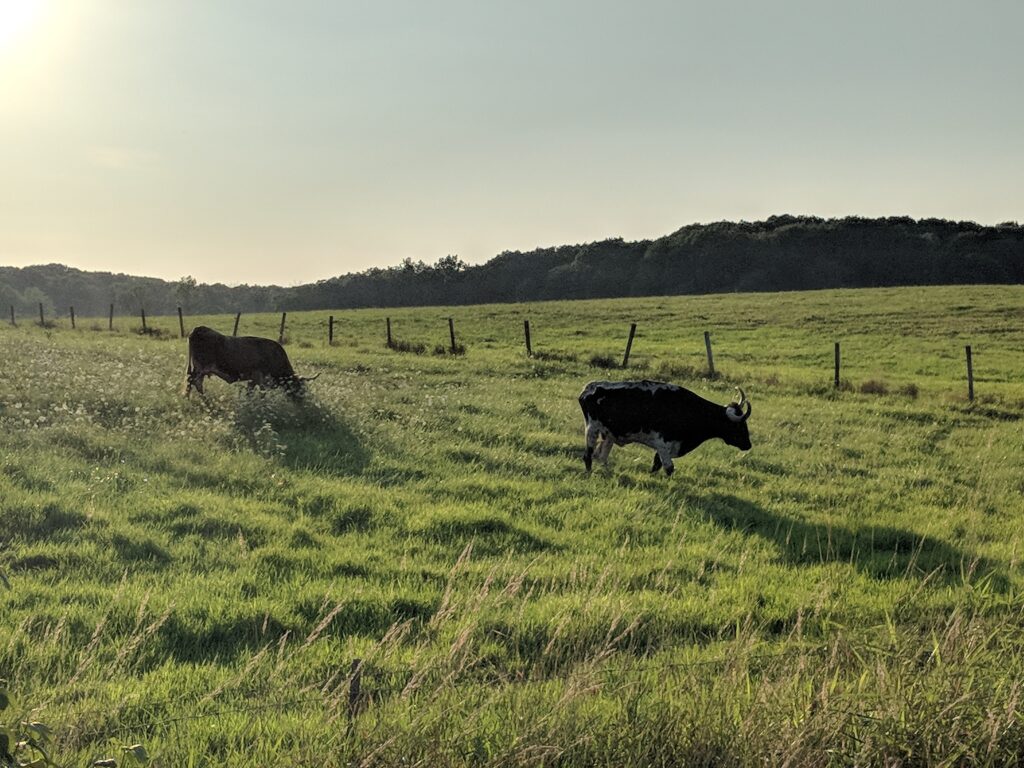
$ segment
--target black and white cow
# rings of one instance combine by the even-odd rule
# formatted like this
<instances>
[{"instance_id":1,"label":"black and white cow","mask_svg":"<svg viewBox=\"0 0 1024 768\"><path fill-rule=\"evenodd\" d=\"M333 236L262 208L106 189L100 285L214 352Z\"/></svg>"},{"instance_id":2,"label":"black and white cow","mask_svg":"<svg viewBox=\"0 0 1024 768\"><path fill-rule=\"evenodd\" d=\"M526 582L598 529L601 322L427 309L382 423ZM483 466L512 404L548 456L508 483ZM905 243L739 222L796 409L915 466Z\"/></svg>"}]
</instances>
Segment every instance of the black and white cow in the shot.
<instances>
[{"instance_id":1,"label":"black and white cow","mask_svg":"<svg viewBox=\"0 0 1024 768\"><path fill-rule=\"evenodd\" d=\"M719 438L728 444L744 451L752 448L746 422L753 410L742 390L738 388L739 400L724 407L707 400L684 388L672 384L645 380L616 382L596 381L586 385L579 397L585 421L586 450L583 458L587 471L591 470L593 457L606 464L612 446L640 443L656 450L651 472L657 472L663 465L667 475L671 475L674 469L672 458L687 454L709 439Z\"/></svg>"}]
</instances>

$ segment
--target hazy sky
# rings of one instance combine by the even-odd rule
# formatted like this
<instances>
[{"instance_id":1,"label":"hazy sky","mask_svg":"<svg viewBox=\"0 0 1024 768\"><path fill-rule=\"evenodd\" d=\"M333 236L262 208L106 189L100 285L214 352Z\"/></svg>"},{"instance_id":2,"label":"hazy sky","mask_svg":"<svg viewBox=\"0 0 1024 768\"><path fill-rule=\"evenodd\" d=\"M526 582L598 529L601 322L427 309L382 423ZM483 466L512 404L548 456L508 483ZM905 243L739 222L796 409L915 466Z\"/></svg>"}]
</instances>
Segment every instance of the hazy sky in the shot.
<instances>
[{"instance_id":1,"label":"hazy sky","mask_svg":"<svg viewBox=\"0 0 1024 768\"><path fill-rule=\"evenodd\" d=\"M504 250L592 241L607 237L654 238L693 222L763 218L775 213L933 216L990 223L1024 219L1024 1L1004 1L774 2L513 1L0 0L0 265L63 262L76 267L176 278L189 274L202 281L295 284L411 258L432 262L450 253L477 264Z\"/></svg>"}]
</instances>

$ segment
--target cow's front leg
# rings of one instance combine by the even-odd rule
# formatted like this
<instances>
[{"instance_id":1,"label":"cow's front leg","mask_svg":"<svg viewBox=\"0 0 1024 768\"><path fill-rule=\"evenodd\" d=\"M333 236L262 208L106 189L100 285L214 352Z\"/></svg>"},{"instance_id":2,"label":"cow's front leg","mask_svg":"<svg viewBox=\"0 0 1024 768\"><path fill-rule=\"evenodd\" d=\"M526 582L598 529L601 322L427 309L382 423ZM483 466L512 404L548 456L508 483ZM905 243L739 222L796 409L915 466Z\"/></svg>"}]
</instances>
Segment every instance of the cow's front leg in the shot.
<instances>
[{"instance_id":1,"label":"cow's front leg","mask_svg":"<svg viewBox=\"0 0 1024 768\"><path fill-rule=\"evenodd\" d=\"M660 455L656 452L654 455L653 463L652 467L650 471L652 474L658 472L662 467L662 461Z\"/></svg>"},{"instance_id":2,"label":"cow's front leg","mask_svg":"<svg viewBox=\"0 0 1024 768\"><path fill-rule=\"evenodd\" d=\"M614 445L611 435L607 433L603 433L601 436L601 441L595 453L595 458L600 461L600 462L607 467L610 453Z\"/></svg>"},{"instance_id":3,"label":"cow's front leg","mask_svg":"<svg viewBox=\"0 0 1024 768\"><path fill-rule=\"evenodd\" d=\"M674 464L673 464L671 451L667 447L658 450L655 459L655 468L651 471L657 471L657 465L659 464L663 466L667 476L671 476L674 471Z\"/></svg>"}]
</instances>

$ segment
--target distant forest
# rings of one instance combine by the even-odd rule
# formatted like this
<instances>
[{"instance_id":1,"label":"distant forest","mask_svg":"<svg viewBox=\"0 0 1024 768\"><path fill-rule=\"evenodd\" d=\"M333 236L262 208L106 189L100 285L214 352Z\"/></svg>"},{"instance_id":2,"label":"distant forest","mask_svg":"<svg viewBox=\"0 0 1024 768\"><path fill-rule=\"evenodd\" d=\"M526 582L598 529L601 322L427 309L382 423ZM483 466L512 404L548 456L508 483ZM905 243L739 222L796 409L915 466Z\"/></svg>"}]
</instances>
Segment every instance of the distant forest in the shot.
<instances>
[{"instance_id":1,"label":"distant forest","mask_svg":"<svg viewBox=\"0 0 1024 768\"><path fill-rule=\"evenodd\" d=\"M782 215L759 222L693 224L658 239L628 242L618 238L585 244L501 253L482 265L470 266L451 254L432 264L407 259L394 267L374 268L296 287L200 284L189 276L175 281L73 269L64 266L0 267L0 309L13 305L20 316L35 315L41 301L48 316L65 315L71 305L80 316L105 316L112 301L121 315L143 308L151 314L171 314L179 306L192 313L213 313L467 304L635 296L919 285L1024 283L1024 227L1012 222L991 226L935 219L915 220L909 217L828 219Z\"/></svg>"}]
</instances>

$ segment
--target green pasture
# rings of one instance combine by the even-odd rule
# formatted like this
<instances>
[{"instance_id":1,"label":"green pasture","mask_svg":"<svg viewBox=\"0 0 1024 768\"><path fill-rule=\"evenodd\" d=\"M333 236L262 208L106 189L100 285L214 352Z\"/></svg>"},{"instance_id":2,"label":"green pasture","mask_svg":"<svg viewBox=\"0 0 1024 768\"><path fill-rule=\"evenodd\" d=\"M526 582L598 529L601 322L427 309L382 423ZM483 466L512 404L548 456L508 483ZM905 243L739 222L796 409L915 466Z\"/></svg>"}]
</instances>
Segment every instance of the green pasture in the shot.
<instances>
[{"instance_id":1,"label":"green pasture","mask_svg":"<svg viewBox=\"0 0 1024 768\"><path fill-rule=\"evenodd\" d=\"M137 318L59 320L52 327L0 325L0 685L11 696L0 725L23 734L33 721L47 725L45 748L59 765L141 762L124 749L140 743L154 765L1009 765L1024 757L1024 602L1021 598L1024 519L1024 287L960 286L288 314L287 350L300 375L318 374L306 403L209 380L206 397L182 398L185 352L176 317L146 318L154 333L141 335ZM752 403L750 453L716 441L679 460L673 477L648 474L652 452L640 446L613 449L609 467L585 474L579 392L590 379L670 379L724 405L741 385ZM277 337L281 315L241 316L240 334ZM231 333L234 316L188 317L185 321ZM968 401L964 346L973 348L976 398ZM421 354L385 348L385 317L397 342L424 348ZM708 377L703 332L710 331L718 376ZM833 344L842 343L841 388L833 388ZM627 371L618 367L633 322L638 325ZM447 353L449 316L464 354ZM523 320L530 320L534 356L525 355ZM335 317L335 345L327 346L328 315Z\"/></svg>"}]
</instances>

